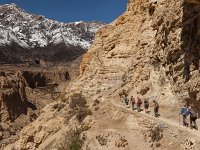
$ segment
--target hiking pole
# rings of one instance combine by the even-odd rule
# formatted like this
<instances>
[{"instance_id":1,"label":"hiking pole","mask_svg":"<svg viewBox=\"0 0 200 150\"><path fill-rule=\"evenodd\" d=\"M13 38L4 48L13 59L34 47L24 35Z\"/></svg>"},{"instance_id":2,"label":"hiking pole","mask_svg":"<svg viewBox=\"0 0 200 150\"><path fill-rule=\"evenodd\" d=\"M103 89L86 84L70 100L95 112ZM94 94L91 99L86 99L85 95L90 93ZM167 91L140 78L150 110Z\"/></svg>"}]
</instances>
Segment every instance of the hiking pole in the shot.
<instances>
[{"instance_id":1,"label":"hiking pole","mask_svg":"<svg viewBox=\"0 0 200 150\"><path fill-rule=\"evenodd\" d=\"M179 128L180 126L180 113L179 115Z\"/></svg>"},{"instance_id":2,"label":"hiking pole","mask_svg":"<svg viewBox=\"0 0 200 150\"><path fill-rule=\"evenodd\" d=\"M186 120L188 124L188 120L186 116ZM186 133L187 131L187 126L189 125L186 125Z\"/></svg>"}]
</instances>

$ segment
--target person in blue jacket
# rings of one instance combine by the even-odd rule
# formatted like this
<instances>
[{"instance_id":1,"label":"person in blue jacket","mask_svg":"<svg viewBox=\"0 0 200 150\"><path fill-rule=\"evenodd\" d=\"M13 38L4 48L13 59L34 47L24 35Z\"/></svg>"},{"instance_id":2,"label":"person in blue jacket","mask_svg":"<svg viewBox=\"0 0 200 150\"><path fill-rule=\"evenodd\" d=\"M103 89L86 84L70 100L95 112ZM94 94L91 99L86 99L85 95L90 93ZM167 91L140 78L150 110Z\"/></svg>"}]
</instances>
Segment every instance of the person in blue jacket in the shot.
<instances>
[{"instance_id":1,"label":"person in blue jacket","mask_svg":"<svg viewBox=\"0 0 200 150\"><path fill-rule=\"evenodd\" d=\"M188 127L189 123L188 125L187 117L188 117L190 113L189 110L186 105L183 105L180 111L179 115L182 115L183 121L183 126L184 126Z\"/></svg>"}]
</instances>

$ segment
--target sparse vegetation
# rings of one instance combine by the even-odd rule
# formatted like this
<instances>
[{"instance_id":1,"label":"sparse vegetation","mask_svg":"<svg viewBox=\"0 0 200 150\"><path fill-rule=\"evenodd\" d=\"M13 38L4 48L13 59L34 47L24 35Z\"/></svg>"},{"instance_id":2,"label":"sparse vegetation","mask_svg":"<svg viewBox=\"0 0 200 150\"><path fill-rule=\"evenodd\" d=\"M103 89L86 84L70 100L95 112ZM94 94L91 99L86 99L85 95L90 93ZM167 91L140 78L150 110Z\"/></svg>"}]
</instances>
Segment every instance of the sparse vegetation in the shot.
<instances>
[{"instance_id":1,"label":"sparse vegetation","mask_svg":"<svg viewBox=\"0 0 200 150\"><path fill-rule=\"evenodd\" d=\"M87 102L84 96L80 93L76 93L71 96L71 100L69 106L72 110L71 112L74 116L75 114L77 119L79 122L82 122L87 115L92 115L92 112L91 111L86 104L87 104Z\"/></svg>"},{"instance_id":2,"label":"sparse vegetation","mask_svg":"<svg viewBox=\"0 0 200 150\"><path fill-rule=\"evenodd\" d=\"M153 129L150 130L150 134L149 135L151 139L151 142L156 142L162 139L163 137L163 126L162 125L158 125L151 128Z\"/></svg>"},{"instance_id":3,"label":"sparse vegetation","mask_svg":"<svg viewBox=\"0 0 200 150\"><path fill-rule=\"evenodd\" d=\"M73 109L81 107L85 107L87 103L86 99L84 98L86 97L82 97L84 96L80 93L76 93L71 96L71 101L69 106L72 110Z\"/></svg>"},{"instance_id":4,"label":"sparse vegetation","mask_svg":"<svg viewBox=\"0 0 200 150\"><path fill-rule=\"evenodd\" d=\"M76 130L72 132L71 137L71 139L72 137L71 142L69 146L70 150L80 150L84 142L81 138L80 140L80 135L83 131L79 129L76 129Z\"/></svg>"},{"instance_id":5,"label":"sparse vegetation","mask_svg":"<svg viewBox=\"0 0 200 150\"><path fill-rule=\"evenodd\" d=\"M69 98L68 103L69 101L69 114L70 118L73 116L75 116L77 120L81 123L87 115L92 115L92 113L90 109L88 108L86 99L85 98L82 94L83 93L75 93ZM83 127L72 130L67 133L66 132L62 141L60 141L60 144L55 146L57 150L79 150L81 149L85 139L80 137L81 133L89 129L89 127L85 126L87 127Z\"/></svg>"},{"instance_id":6,"label":"sparse vegetation","mask_svg":"<svg viewBox=\"0 0 200 150\"><path fill-rule=\"evenodd\" d=\"M64 139L64 140L61 145L56 149L61 150L80 150L82 147L84 142L83 138L82 140L80 136L81 134L81 133L89 129L89 127L81 127L81 128L73 130L67 134L67 135Z\"/></svg>"}]
</instances>

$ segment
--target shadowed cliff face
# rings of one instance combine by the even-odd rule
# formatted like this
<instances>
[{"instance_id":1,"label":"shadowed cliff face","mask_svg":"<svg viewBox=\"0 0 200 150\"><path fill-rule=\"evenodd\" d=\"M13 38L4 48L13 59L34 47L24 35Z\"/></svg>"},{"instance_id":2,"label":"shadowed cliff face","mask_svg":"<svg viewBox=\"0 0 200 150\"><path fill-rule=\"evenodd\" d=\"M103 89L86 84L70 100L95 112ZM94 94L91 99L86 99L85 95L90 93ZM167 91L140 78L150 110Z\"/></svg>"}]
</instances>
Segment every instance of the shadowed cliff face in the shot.
<instances>
[{"instance_id":1,"label":"shadowed cliff face","mask_svg":"<svg viewBox=\"0 0 200 150\"><path fill-rule=\"evenodd\" d=\"M0 83L1 89L1 114L0 119L1 117L1 122L13 121L22 114L27 114L28 101L27 100L25 88L25 83L24 79L17 74L12 74L12 72L9 76L6 72L5 75L6 76L1 76L1 85Z\"/></svg>"},{"instance_id":2,"label":"shadowed cliff face","mask_svg":"<svg viewBox=\"0 0 200 150\"><path fill-rule=\"evenodd\" d=\"M200 110L200 92L199 88L200 84L200 80L198 78L200 71L199 65L200 61L200 43L199 45L200 39L200 17L199 13L200 11L200 7L199 3L198 5L194 3L185 3L183 6L183 24L182 39L183 43L182 47L184 51L184 68L183 77L185 81L185 85L187 86L188 90L188 96L184 99L186 100L188 104L192 104Z\"/></svg>"},{"instance_id":3,"label":"shadowed cliff face","mask_svg":"<svg viewBox=\"0 0 200 150\"><path fill-rule=\"evenodd\" d=\"M68 72L64 70L62 71L42 71L44 72L36 71L23 71L22 75L25 79L27 84L27 86L31 87L32 89L37 88L44 88L51 84L57 86L62 82L66 82L70 80L70 77Z\"/></svg>"},{"instance_id":4,"label":"shadowed cliff face","mask_svg":"<svg viewBox=\"0 0 200 150\"><path fill-rule=\"evenodd\" d=\"M200 0L185 0L185 2L194 4L198 4L199 5L200 4Z\"/></svg>"}]
</instances>

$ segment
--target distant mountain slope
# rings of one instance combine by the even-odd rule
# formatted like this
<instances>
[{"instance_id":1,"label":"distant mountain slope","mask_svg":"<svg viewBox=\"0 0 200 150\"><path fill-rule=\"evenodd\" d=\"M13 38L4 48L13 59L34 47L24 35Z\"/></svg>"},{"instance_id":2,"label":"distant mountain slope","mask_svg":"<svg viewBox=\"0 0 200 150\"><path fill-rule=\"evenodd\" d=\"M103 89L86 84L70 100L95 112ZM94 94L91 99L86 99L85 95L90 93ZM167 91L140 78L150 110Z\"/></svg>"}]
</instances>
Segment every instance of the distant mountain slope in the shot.
<instances>
[{"instance_id":1,"label":"distant mountain slope","mask_svg":"<svg viewBox=\"0 0 200 150\"><path fill-rule=\"evenodd\" d=\"M60 22L53 20L48 19L43 16L34 15L26 12L22 9L13 4L0 5L0 55L0 63L18 63L22 62L31 61L37 57L53 61L67 61L77 57L84 53L90 46L94 37L95 33L98 28L102 27L105 23L97 22L78 22L66 23Z\"/></svg>"}]
</instances>

